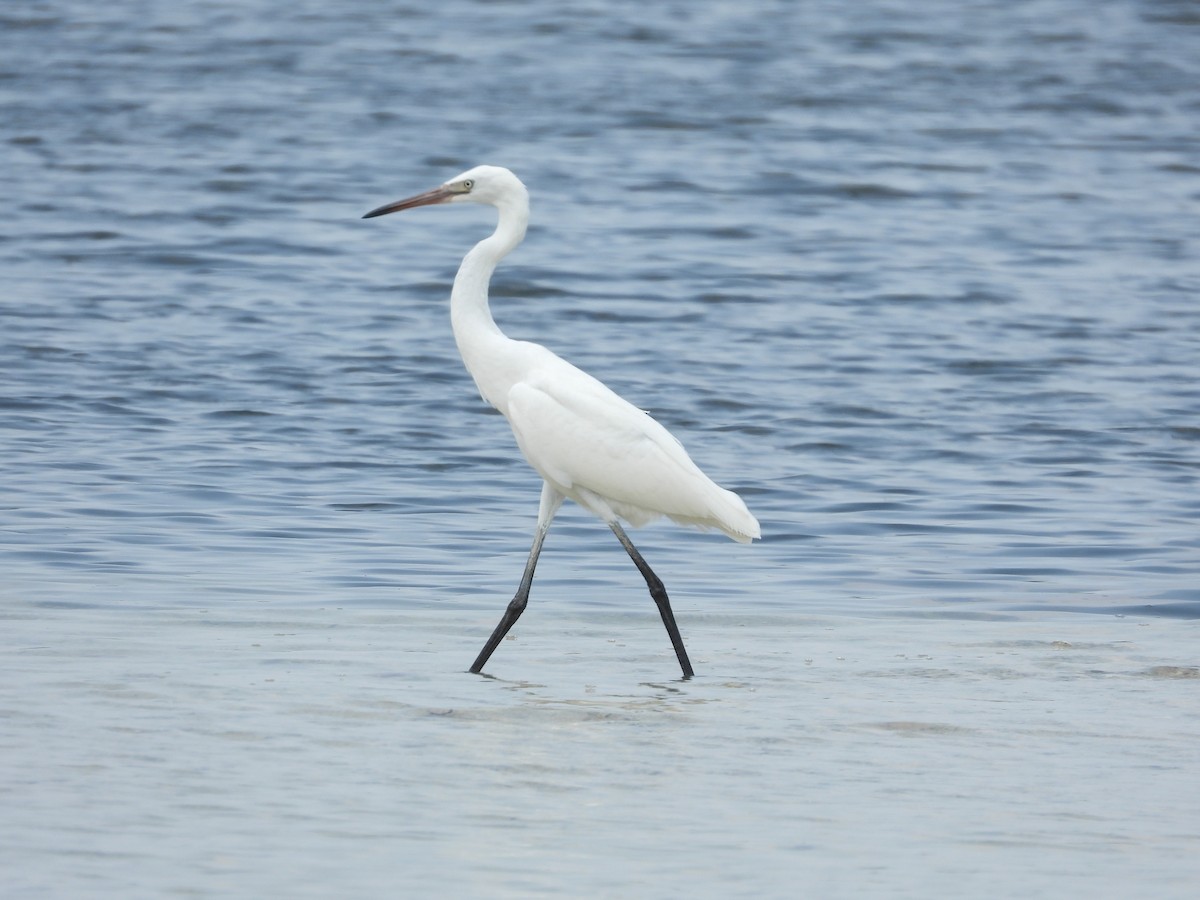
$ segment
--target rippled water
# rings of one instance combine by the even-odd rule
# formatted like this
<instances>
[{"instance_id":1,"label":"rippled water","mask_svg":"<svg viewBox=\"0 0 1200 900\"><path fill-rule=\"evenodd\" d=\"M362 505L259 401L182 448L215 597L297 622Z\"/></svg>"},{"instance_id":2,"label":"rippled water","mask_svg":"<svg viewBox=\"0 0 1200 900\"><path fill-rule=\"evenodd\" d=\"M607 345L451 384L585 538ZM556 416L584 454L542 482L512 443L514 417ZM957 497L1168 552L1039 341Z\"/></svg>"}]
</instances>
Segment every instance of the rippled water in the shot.
<instances>
[{"instance_id":1,"label":"rippled water","mask_svg":"<svg viewBox=\"0 0 1200 900\"><path fill-rule=\"evenodd\" d=\"M18 851L8 895L377 895L442 887L497 896L628 893L789 896L798 882L821 894L956 895L983 884L996 896L1123 886L1187 897L1200 818L1194 795L1200 491L1200 247L1200 16L1189 2L711 3L86 3L44 0L0 11L1 188L8 203L0 240L0 615L5 616L0 843ZM483 161L512 167L533 191L533 228L493 285L494 314L509 334L545 343L657 415L715 479L744 495L765 533L753 548L661 525L632 535L667 583L700 677L683 684L637 575L604 527L567 508L550 535L529 611L483 681L462 675L516 584L536 513L538 486L500 417L485 410L455 353L445 300L460 255L492 226L485 210L422 210L364 223L359 215Z\"/></svg>"}]
</instances>

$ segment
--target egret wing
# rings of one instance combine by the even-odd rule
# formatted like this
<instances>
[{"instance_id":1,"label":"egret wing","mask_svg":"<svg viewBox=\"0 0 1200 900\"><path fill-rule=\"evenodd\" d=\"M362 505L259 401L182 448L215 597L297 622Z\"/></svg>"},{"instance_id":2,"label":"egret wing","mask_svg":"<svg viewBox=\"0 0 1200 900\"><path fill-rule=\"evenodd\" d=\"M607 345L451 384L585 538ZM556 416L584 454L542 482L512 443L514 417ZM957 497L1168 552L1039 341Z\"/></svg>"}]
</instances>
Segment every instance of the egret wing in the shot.
<instances>
[{"instance_id":1,"label":"egret wing","mask_svg":"<svg viewBox=\"0 0 1200 900\"><path fill-rule=\"evenodd\" d=\"M707 478L689 457L680 443L658 422L590 376L564 363L567 368L516 383L509 391L507 414L522 452L537 471L567 495L579 499L580 488L607 500L619 513L637 524L662 514L687 520L711 518L710 499L713 492L726 493ZM630 508L642 511L631 516L622 510Z\"/></svg>"}]
</instances>

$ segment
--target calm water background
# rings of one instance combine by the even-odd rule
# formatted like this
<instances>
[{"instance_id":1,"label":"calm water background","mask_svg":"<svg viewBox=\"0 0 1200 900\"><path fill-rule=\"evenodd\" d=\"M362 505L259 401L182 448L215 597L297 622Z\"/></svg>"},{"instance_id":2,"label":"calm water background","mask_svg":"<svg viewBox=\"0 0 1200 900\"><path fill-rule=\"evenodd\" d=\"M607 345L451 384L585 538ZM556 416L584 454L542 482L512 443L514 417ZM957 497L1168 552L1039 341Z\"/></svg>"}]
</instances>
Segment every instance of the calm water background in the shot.
<instances>
[{"instance_id":1,"label":"calm water background","mask_svg":"<svg viewBox=\"0 0 1200 900\"><path fill-rule=\"evenodd\" d=\"M416 896L1193 896L1200 869L1200 588L1200 306L1200 11L1190 2L681 3L53 2L30 0L0 11L0 566L0 891L5 897ZM463 674L516 585L535 517L538 487L501 418L485 410L454 351L445 298L461 254L492 227L485 209L423 210L365 223L360 214L484 162L511 166L533 190L534 225L492 290L496 318L510 334L546 343L661 418L716 480L740 492L763 523L764 540L752 548L662 525L634 535L668 585L699 675L685 684L636 572L603 526L568 508L554 525L528 613L482 679Z\"/></svg>"}]
</instances>

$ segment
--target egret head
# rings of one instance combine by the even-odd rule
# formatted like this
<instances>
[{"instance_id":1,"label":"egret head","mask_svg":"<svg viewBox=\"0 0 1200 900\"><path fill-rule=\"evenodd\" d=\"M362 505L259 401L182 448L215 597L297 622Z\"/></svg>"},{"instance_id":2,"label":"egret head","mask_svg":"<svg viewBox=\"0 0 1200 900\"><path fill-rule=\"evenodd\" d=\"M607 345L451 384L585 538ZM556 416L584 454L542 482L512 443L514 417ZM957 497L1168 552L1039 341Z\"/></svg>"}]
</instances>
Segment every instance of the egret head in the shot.
<instances>
[{"instance_id":1,"label":"egret head","mask_svg":"<svg viewBox=\"0 0 1200 900\"><path fill-rule=\"evenodd\" d=\"M522 182L509 169L481 164L426 192L376 208L362 217L369 218L420 206L469 201L499 207L514 205L528 208L528 193Z\"/></svg>"}]
</instances>

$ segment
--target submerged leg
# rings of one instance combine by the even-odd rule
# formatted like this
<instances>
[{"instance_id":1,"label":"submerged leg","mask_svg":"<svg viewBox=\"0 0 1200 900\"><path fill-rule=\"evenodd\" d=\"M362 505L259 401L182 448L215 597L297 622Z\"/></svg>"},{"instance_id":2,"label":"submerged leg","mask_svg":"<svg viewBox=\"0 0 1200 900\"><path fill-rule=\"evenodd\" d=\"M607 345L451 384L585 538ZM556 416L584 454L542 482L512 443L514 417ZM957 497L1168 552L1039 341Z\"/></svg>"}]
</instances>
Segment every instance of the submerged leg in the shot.
<instances>
[{"instance_id":1,"label":"submerged leg","mask_svg":"<svg viewBox=\"0 0 1200 900\"><path fill-rule=\"evenodd\" d=\"M653 571L632 543L619 523L615 520L608 523L611 528L645 579L650 593L655 602L672 643L685 678L691 678L694 674L663 583Z\"/></svg>"},{"instance_id":2,"label":"submerged leg","mask_svg":"<svg viewBox=\"0 0 1200 900\"><path fill-rule=\"evenodd\" d=\"M480 673L483 667L525 609L538 558L551 522L563 499L549 484L544 483L540 503L538 523L531 549L521 581L516 593L510 602L501 620L470 668L471 673Z\"/></svg>"}]
</instances>

